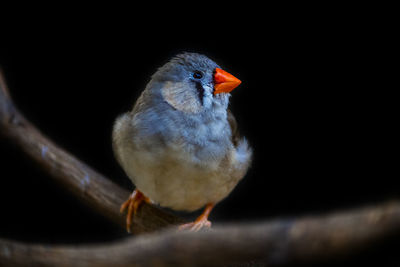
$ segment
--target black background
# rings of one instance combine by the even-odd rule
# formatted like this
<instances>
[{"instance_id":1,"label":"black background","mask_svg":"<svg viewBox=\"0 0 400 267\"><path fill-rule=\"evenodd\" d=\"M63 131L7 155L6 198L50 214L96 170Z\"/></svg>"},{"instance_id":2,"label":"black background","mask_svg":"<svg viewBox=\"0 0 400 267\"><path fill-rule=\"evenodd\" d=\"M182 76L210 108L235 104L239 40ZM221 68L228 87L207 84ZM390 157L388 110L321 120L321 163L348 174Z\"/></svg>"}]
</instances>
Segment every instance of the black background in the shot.
<instances>
[{"instance_id":1,"label":"black background","mask_svg":"<svg viewBox=\"0 0 400 267\"><path fill-rule=\"evenodd\" d=\"M254 161L247 175L228 198L217 205L210 217L213 223L255 221L322 213L395 199L400 193L395 180L399 178L398 159L397 104L392 91L396 89L389 81L394 76L391 34L372 23L356 20L343 22L338 18L331 20L298 18L288 21L284 17L262 18L249 24L235 23L223 20L208 25L196 23L196 18L187 17L185 22L167 25L162 22L152 24L123 17L116 21L100 20L74 23L75 17L66 17L60 20L55 16L47 20L21 23L18 19L8 21L9 32L3 33L0 48L0 64L6 77L13 99L22 112L51 139L125 188L134 188L114 159L111 147L111 128L117 115L130 109L153 72L175 54L184 51L204 53L242 81L242 85L233 91L230 106L238 121L241 133L246 136L254 150ZM1 209L0 236L23 241L51 243L88 243L108 241L125 236L125 232L117 228L79 203L51 180L26 157L6 140L0 140L0 205ZM394 250L400 243L392 242L346 262L363 264L367 262L388 263L398 262Z\"/></svg>"}]
</instances>

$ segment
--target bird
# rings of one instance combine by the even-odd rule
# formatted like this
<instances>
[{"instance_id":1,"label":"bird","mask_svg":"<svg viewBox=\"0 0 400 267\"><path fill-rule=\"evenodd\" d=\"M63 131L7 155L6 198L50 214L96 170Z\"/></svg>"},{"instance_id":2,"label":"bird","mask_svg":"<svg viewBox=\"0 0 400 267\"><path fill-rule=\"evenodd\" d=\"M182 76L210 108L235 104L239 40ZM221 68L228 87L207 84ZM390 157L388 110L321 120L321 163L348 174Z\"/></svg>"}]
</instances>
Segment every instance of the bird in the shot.
<instances>
[{"instance_id":1,"label":"bird","mask_svg":"<svg viewBox=\"0 0 400 267\"><path fill-rule=\"evenodd\" d=\"M241 84L240 80L223 69L208 57L202 54L190 52L182 52L173 57L155 72L129 112L119 115L115 121L112 132L112 146L116 159L136 187L132 194L121 206L120 211L127 212L126 221L127 231L130 232L134 216L143 202L156 204L173 210L192 212L205 207L200 216L195 221L179 225L180 230L198 231L203 228L211 228L211 223L208 219L210 212L217 203L227 197L247 172L252 160L252 150L246 138L239 135L235 118L228 107L231 91Z\"/></svg>"}]
</instances>

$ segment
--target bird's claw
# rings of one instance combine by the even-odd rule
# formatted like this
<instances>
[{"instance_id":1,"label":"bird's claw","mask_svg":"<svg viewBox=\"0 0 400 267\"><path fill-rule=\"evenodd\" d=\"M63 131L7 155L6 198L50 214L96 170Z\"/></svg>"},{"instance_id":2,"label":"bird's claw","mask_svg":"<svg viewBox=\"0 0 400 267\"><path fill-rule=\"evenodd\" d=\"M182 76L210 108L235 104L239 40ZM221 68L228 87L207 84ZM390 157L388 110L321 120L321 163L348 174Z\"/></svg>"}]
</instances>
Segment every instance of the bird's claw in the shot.
<instances>
[{"instance_id":1,"label":"bird's claw","mask_svg":"<svg viewBox=\"0 0 400 267\"><path fill-rule=\"evenodd\" d=\"M184 230L188 230L194 232L196 232L204 228L211 228L211 223L209 220L205 219L206 220L201 220L189 223L184 224L178 227L180 231Z\"/></svg>"},{"instance_id":2,"label":"bird's claw","mask_svg":"<svg viewBox=\"0 0 400 267\"><path fill-rule=\"evenodd\" d=\"M190 230L188 231L196 232L204 228L209 228L211 227L211 223L208 219L209 214L214 206L214 204L212 203L208 203L210 204L207 204L202 214L193 222L181 225L179 228L179 230Z\"/></svg>"},{"instance_id":3,"label":"bird's claw","mask_svg":"<svg viewBox=\"0 0 400 267\"><path fill-rule=\"evenodd\" d=\"M134 190L134 191L126 201L122 204L120 208L120 212L123 213L127 208L128 210L126 220L127 232L131 233L131 229L133 218L133 216L136 215L138 209L143 201L149 203L151 202L149 198L146 197L143 193L138 190Z\"/></svg>"}]
</instances>

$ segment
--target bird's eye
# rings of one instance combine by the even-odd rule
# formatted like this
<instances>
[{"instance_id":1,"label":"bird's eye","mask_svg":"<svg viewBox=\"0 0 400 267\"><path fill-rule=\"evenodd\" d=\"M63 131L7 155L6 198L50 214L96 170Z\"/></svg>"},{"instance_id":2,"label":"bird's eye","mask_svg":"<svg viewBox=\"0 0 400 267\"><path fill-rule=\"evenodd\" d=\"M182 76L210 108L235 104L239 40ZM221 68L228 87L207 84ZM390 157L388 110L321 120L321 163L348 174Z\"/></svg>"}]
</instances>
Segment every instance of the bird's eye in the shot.
<instances>
[{"instance_id":1,"label":"bird's eye","mask_svg":"<svg viewBox=\"0 0 400 267\"><path fill-rule=\"evenodd\" d=\"M202 72L198 71L195 71L193 74L193 78L197 79L201 79L203 76Z\"/></svg>"}]
</instances>

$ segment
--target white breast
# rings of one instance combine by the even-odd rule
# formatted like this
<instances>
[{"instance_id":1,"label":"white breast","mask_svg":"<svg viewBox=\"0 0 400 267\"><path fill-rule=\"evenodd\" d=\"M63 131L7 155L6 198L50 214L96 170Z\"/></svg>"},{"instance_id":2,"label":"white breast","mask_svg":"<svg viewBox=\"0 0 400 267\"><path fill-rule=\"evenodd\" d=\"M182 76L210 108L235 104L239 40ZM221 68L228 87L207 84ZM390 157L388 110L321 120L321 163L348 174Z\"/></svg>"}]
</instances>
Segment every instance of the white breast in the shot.
<instances>
[{"instance_id":1,"label":"white breast","mask_svg":"<svg viewBox=\"0 0 400 267\"><path fill-rule=\"evenodd\" d=\"M138 189L155 202L162 206L171 208L177 210L196 210L211 202L216 203L227 196L242 177L241 173L235 174L236 169L234 166L236 159L236 152L232 152L218 162L213 162L206 165L198 163L198 159L193 159L193 155L185 154L185 151L180 151L171 149L160 152L160 154L150 153L146 151L136 151L125 155L124 160L124 168Z\"/></svg>"},{"instance_id":2,"label":"white breast","mask_svg":"<svg viewBox=\"0 0 400 267\"><path fill-rule=\"evenodd\" d=\"M251 153L245 143L245 149L238 150L231 145L221 144L217 142L211 142L206 146L199 148L198 144L189 144L183 138L180 142L176 140L163 145L150 146L136 142L132 142L131 131L124 128L132 124L120 122L115 123L114 133L115 152L122 166L137 188L153 201L163 206L178 210L192 211L200 208L209 203L217 203L228 195L244 175L249 165ZM145 143L157 143L157 138L152 141L150 136ZM127 120L129 116L119 119L120 120ZM223 133L224 129L220 129L219 135ZM203 132L200 127L198 133ZM119 131L115 130L119 126Z\"/></svg>"}]
</instances>

